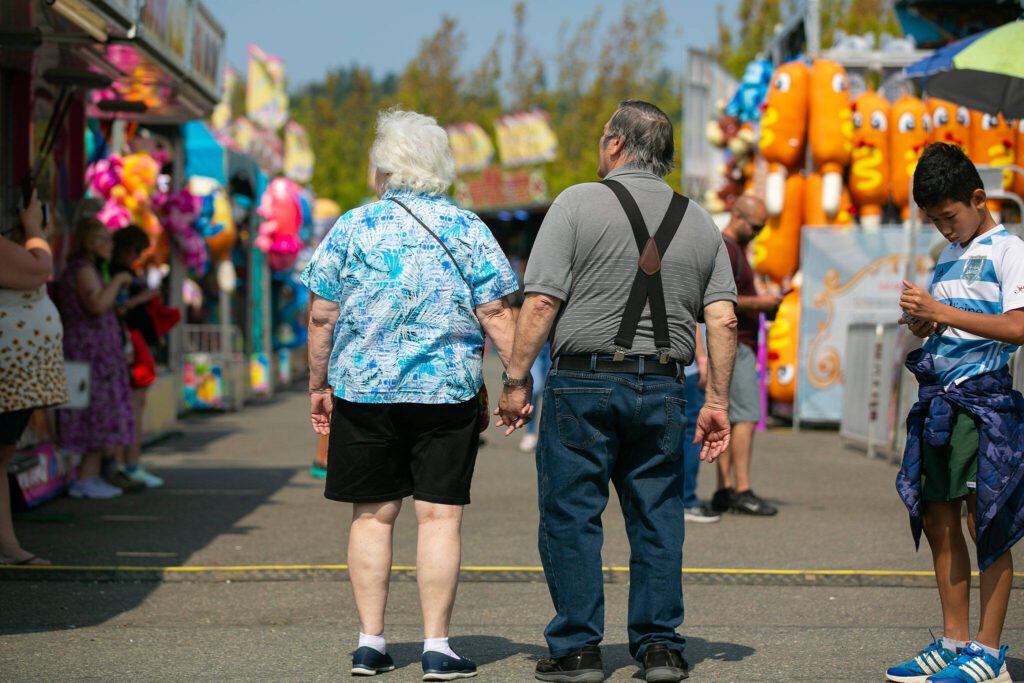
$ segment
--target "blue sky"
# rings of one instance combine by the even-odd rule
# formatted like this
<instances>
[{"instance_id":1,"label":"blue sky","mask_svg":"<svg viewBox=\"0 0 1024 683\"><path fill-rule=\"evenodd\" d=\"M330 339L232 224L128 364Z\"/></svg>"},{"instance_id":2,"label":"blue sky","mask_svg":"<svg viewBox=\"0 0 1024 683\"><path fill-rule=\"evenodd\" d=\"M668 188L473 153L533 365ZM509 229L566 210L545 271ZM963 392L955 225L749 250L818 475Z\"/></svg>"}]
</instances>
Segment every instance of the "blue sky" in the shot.
<instances>
[{"instance_id":1,"label":"blue sky","mask_svg":"<svg viewBox=\"0 0 1024 683\"><path fill-rule=\"evenodd\" d=\"M466 36L465 65L477 65L499 33L512 34L512 0L284 0L202 0L228 31L228 62L245 72L247 44L253 42L284 60L291 89L322 77L329 68L357 63L371 66L376 76L401 69L416 52L422 39L437 30L443 13L457 18ZM604 23L620 18L624 0L527 0L527 31L532 43L544 57L557 52L562 24L567 19L576 24L600 4ZM688 46L707 47L716 37L715 0L663 0L670 23L666 32L666 64L682 69ZM721 0L728 18L733 16L739 0ZM504 64L507 69L509 59L505 55Z\"/></svg>"}]
</instances>

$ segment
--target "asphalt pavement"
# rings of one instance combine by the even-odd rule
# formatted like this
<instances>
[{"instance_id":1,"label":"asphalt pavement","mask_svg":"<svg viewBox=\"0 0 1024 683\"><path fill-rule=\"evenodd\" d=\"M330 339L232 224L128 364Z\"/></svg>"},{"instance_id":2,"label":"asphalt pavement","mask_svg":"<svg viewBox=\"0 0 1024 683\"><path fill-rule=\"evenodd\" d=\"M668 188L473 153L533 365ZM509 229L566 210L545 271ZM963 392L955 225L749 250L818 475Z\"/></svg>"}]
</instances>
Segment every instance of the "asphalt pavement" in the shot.
<instances>
[{"instance_id":1,"label":"asphalt pavement","mask_svg":"<svg viewBox=\"0 0 1024 683\"><path fill-rule=\"evenodd\" d=\"M56 500L15 520L22 544L64 568L0 571L0 681L105 680L158 681L345 681L358 625L344 568L349 506L324 500L321 483L307 473L315 448L302 392L288 392L238 413L187 416L181 435L150 447L143 458L167 482L164 488L111 501ZM694 681L882 681L885 666L911 655L942 627L927 551L914 552L904 509L894 490L895 466L842 447L835 432L776 429L756 436L754 470L755 491L779 505L779 516L767 519L728 515L718 524L688 525L684 556L687 652ZM536 549L537 511L533 455L518 451L519 434L507 439L491 429L481 450L464 527L463 578L453 620L452 646L479 663L481 680L530 681L535 661L546 654L542 631L553 614ZM415 579L415 522L406 510L396 529L395 573L388 611L388 647L400 668L379 681L418 681L421 631ZM605 662L610 681L638 680L625 645L629 549L615 500L605 512L606 617ZM1018 589L1012 596L1004 642L1010 646L1010 674L1024 680L1024 602ZM715 483L711 466L702 468L700 494L709 497ZM1020 572L1024 565L1020 548L1014 550Z\"/></svg>"}]
</instances>

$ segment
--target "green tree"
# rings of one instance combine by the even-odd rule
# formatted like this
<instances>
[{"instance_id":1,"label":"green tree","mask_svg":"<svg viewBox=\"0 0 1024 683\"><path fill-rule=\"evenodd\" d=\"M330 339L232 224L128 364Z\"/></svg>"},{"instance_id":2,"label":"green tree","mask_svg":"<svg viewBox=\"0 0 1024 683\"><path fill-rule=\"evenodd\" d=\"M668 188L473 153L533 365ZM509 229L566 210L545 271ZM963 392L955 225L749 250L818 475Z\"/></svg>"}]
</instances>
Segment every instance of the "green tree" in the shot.
<instances>
[{"instance_id":1,"label":"green tree","mask_svg":"<svg viewBox=\"0 0 1024 683\"><path fill-rule=\"evenodd\" d=\"M797 9L796 0L741 0L734 17L730 20L725 18L722 6L718 4L718 42L714 53L722 64L737 77L741 76L746 64L758 56L770 43L783 19L794 17ZM849 34L862 34L872 31L877 37L884 33L900 36L901 32L896 19L892 0L821 0L821 34L822 48L827 49L832 46L836 30L842 30Z\"/></svg>"}]
</instances>

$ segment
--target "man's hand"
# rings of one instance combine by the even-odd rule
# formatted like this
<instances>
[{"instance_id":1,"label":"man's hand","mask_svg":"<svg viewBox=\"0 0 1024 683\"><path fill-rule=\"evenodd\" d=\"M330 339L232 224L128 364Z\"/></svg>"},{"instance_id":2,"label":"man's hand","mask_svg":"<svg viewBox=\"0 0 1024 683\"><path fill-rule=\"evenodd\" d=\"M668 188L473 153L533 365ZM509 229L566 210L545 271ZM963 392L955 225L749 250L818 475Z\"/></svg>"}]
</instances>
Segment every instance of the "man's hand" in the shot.
<instances>
[{"instance_id":1,"label":"man's hand","mask_svg":"<svg viewBox=\"0 0 1024 683\"><path fill-rule=\"evenodd\" d=\"M723 452L728 448L731 434L731 427L727 408L705 404L697 415L694 444L703 443L699 459L711 463Z\"/></svg>"},{"instance_id":2,"label":"man's hand","mask_svg":"<svg viewBox=\"0 0 1024 683\"><path fill-rule=\"evenodd\" d=\"M310 390L311 420L314 432L320 435L327 436L330 432L330 424L333 407L333 397L332 390L328 388L320 390Z\"/></svg>"},{"instance_id":3,"label":"man's hand","mask_svg":"<svg viewBox=\"0 0 1024 683\"><path fill-rule=\"evenodd\" d=\"M901 317L898 322L899 325L906 325L908 328L916 337L924 339L932 335L938 327L937 323L911 318Z\"/></svg>"},{"instance_id":4,"label":"man's hand","mask_svg":"<svg viewBox=\"0 0 1024 683\"><path fill-rule=\"evenodd\" d=\"M903 284L904 289L900 299L900 305L904 312L921 322L937 323L944 305L938 303L926 290L904 279Z\"/></svg>"},{"instance_id":5,"label":"man's hand","mask_svg":"<svg viewBox=\"0 0 1024 683\"><path fill-rule=\"evenodd\" d=\"M776 310L780 306L782 299L781 295L773 293L764 293L766 294L761 294L756 297L758 304L758 310L766 313L770 313Z\"/></svg>"},{"instance_id":6,"label":"man's hand","mask_svg":"<svg viewBox=\"0 0 1024 683\"><path fill-rule=\"evenodd\" d=\"M525 426L530 421L534 406L529 403L532 391L532 381L525 386L513 387L505 386L499 399L498 405L493 414L500 417L495 426L500 427L507 427L504 433L506 437L510 435L517 429Z\"/></svg>"}]
</instances>

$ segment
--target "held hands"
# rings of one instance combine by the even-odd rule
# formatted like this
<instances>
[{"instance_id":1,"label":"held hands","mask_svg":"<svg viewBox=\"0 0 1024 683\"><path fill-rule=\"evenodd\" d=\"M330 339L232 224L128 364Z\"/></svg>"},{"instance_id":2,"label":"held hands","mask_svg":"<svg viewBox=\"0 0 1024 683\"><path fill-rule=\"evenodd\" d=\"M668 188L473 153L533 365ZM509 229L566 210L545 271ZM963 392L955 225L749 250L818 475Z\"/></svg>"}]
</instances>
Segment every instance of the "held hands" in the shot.
<instances>
[{"instance_id":1,"label":"held hands","mask_svg":"<svg viewBox=\"0 0 1024 683\"><path fill-rule=\"evenodd\" d=\"M711 463L728 448L731 435L731 428L727 407L705 404L697 415L694 444L703 443L700 454L700 460Z\"/></svg>"},{"instance_id":2,"label":"held hands","mask_svg":"<svg viewBox=\"0 0 1024 683\"><path fill-rule=\"evenodd\" d=\"M498 406L494 411L494 415L500 417L494 426L501 427L507 427L503 434L507 437L517 429L525 427L531 418L534 407L529 401L532 393L532 382L524 386L514 387L505 386L499 399Z\"/></svg>"},{"instance_id":3,"label":"held hands","mask_svg":"<svg viewBox=\"0 0 1024 683\"><path fill-rule=\"evenodd\" d=\"M316 390L310 390L311 419L313 431L320 435L326 436L330 434L330 424L333 407L333 396L331 388Z\"/></svg>"},{"instance_id":4,"label":"held hands","mask_svg":"<svg viewBox=\"0 0 1024 683\"><path fill-rule=\"evenodd\" d=\"M898 320L898 325L906 325L912 334L919 338L926 338L934 334L938 327L937 323L917 319L911 316L905 315Z\"/></svg>"}]
</instances>

